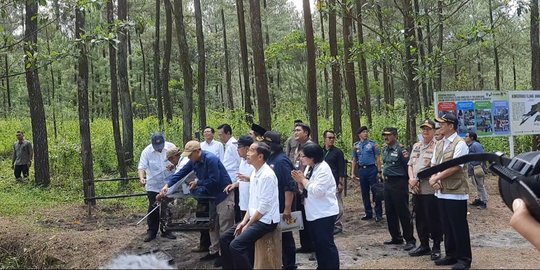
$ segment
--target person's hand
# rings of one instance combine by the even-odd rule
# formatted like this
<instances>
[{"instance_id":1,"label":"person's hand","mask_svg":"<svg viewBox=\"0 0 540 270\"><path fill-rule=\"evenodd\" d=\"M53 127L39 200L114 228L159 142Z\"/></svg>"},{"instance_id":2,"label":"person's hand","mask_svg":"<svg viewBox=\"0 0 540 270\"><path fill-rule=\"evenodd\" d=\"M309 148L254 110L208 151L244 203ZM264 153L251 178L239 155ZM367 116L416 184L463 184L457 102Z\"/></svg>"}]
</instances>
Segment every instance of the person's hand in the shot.
<instances>
[{"instance_id":1,"label":"person's hand","mask_svg":"<svg viewBox=\"0 0 540 270\"><path fill-rule=\"evenodd\" d=\"M429 182L430 186L436 190L440 190L442 187L441 182L437 177L437 175L432 175L429 180Z\"/></svg>"},{"instance_id":2,"label":"person's hand","mask_svg":"<svg viewBox=\"0 0 540 270\"><path fill-rule=\"evenodd\" d=\"M289 223L292 219L291 210L289 209L284 209L283 215L283 219L289 224Z\"/></svg>"},{"instance_id":3,"label":"person's hand","mask_svg":"<svg viewBox=\"0 0 540 270\"><path fill-rule=\"evenodd\" d=\"M419 181L415 179L411 179L413 178L409 179L409 186L413 192L415 194L419 194L420 192L419 185Z\"/></svg>"},{"instance_id":4,"label":"person's hand","mask_svg":"<svg viewBox=\"0 0 540 270\"><path fill-rule=\"evenodd\" d=\"M540 223L532 217L525 204L522 199L515 199L512 206L514 213L510 220L510 225L519 233L532 244L540 251Z\"/></svg>"},{"instance_id":5,"label":"person's hand","mask_svg":"<svg viewBox=\"0 0 540 270\"><path fill-rule=\"evenodd\" d=\"M197 181L193 181L189 183L189 188L190 190L194 190L197 186Z\"/></svg>"},{"instance_id":6,"label":"person's hand","mask_svg":"<svg viewBox=\"0 0 540 270\"><path fill-rule=\"evenodd\" d=\"M243 230L242 230L245 225L246 225L243 221L239 223L236 228L234 234L234 236L237 236L241 234Z\"/></svg>"},{"instance_id":7,"label":"person's hand","mask_svg":"<svg viewBox=\"0 0 540 270\"><path fill-rule=\"evenodd\" d=\"M343 183L340 182L337 187L338 194L339 193L341 193L343 191L344 187Z\"/></svg>"},{"instance_id":8,"label":"person's hand","mask_svg":"<svg viewBox=\"0 0 540 270\"><path fill-rule=\"evenodd\" d=\"M238 185L238 182L236 182L231 184L230 184L225 187L223 191L224 192L227 194L233 190L238 187L239 183Z\"/></svg>"},{"instance_id":9,"label":"person's hand","mask_svg":"<svg viewBox=\"0 0 540 270\"><path fill-rule=\"evenodd\" d=\"M146 182L146 179L141 177L140 176L139 181L141 185L141 186L145 186Z\"/></svg>"},{"instance_id":10,"label":"person's hand","mask_svg":"<svg viewBox=\"0 0 540 270\"><path fill-rule=\"evenodd\" d=\"M169 188L167 184L161 189L160 194L162 196L166 196L166 195L168 192Z\"/></svg>"},{"instance_id":11,"label":"person's hand","mask_svg":"<svg viewBox=\"0 0 540 270\"><path fill-rule=\"evenodd\" d=\"M303 174L300 170L293 170L292 172L291 170L291 175L296 182L301 184L302 183L303 179L305 179L304 175Z\"/></svg>"},{"instance_id":12,"label":"person's hand","mask_svg":"<svg viewBox=\"0 0 540 270\"><path fill-rule=\"evenodd\" d=\"M352 175L351 178L352 179L356 181L359 181L360 180L358 176L354 175Z\"/></svg>"},{"instance_id":13,"label":"person's hand","mask_svg":"<svg viewBox=\"0 0 540 270\"><path fill-rule=\"evenodd\" d=\"M237 173L237 177L239 180L240 181L249 182L250 180L250 176L246 175L247 174Z\"/></svg>"},{"instance_id":14,"label":"person's hand","mask_svg":"<svg viewBox=\"0 0 540 270\"><path fill-rule=\"evenodd\" d=\"M175 165L169 162L166 166L166 169L169 171L171 171L175 169L176 167Z\"/></svg>"}]
</instances>

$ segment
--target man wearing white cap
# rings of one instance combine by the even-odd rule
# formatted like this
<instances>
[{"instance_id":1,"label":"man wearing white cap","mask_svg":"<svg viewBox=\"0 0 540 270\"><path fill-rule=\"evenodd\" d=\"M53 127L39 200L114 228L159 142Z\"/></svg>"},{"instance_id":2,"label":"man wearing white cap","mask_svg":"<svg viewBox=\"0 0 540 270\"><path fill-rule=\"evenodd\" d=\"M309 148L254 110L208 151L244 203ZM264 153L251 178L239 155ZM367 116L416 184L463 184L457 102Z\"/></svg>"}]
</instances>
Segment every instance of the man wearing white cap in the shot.
<instances>
[{"instance_id":1,"label":"man wearing white cap","mask_svg":"<svg viewBox=\"0 0 540 270\"><path fill-rule=\"evenodd\" d=\"M170 177L168 183L164 185L161 191L162 196L166 195L169 188L193 171L197 175L197 180L190 182L189 186L193 194L215 197L216 210L217 214L217 223L215 227L210 230L210 235L211 245L208 254L200 259L204 261L209 260L216 259L215 265L219 265L220 258L219 251L219 236L234 224L234 198L231 192L228 194L223 191L228 185L232 183L228 173L218 157L209 152L202 150L199 141L189 141L185 146L182 156L189 158L188 163L176 173Z\"/></svg>"}]
</instances>

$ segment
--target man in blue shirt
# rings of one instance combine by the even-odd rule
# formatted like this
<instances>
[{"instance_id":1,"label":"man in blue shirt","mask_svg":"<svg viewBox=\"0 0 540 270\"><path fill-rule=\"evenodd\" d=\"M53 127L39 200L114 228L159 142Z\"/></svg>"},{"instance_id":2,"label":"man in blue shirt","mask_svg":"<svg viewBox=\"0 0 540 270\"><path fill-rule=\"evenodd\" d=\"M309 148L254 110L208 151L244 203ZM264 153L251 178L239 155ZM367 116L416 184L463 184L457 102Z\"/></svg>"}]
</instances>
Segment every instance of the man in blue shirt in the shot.
<instances>
[{"instance_id":1,"label":"man in blue shirt","mask_svg":"<svg viewBox=\"0 0 540 270\"><path fill-rule=\"evenodd\" d=\"M210 196L215 197L215 200L218 224L210 231L211 246L207 255L201 258L201 260L211 260L216 258L216 264L220 264L219 251L219 244L220 234L222 234L229 228L234 225L234 200L233 193L226 194L223 190L232 182L225 168L217 156L209 152L202 150L198 141L189 141L185 146L182 156L189 158L189 162L179 171L170 177L168 183L160 190L163 197L167 192L169 188L193 171L194 171L197 177L198 181L193 181L188 185L194 194Z\"/></svg>"},{"instance_id":2,"label":"man in blue shirt","mask_svg":"<svg viewBox=\"0 0 540 270\"><path fill-rule=\"evenodd\" d=\"M376 142L368 139L369 129L365 126L363 126L358 129L357 134L360 140L354 144L352 155L352 176L357 179L360 178L360 183L365 214L360 220L369 220L373 218L373 211L371 203L370 192L371 191L375 204L375 221L379 223L382 219L382 203L380 199L375 197L375 192L372 187L378 182L377 175L381 173L381 166L380 149Z\"/></svg>"},{"instance_id":3,"label":"man in blue shirt","mask_svg":"<svg viewBox=\"0 0 540 270\"><path fill-rule=\"evenodd\" d=\"M291 211L295 211L294 203L293 203L295 195L297 192L297 185L291 176L291 172L294 168L292 163L283 151L281 144L281 136L276 131L267 131L264 135L264 141L270 145L271 153L266 163L273 169L277 177L278 181L279 212L283 214L283 219L291 219ZM295 243L292 232L284 232L282 235L282 255L283 269L296 269L296 258Z\"/></svg>"}]
</instances>

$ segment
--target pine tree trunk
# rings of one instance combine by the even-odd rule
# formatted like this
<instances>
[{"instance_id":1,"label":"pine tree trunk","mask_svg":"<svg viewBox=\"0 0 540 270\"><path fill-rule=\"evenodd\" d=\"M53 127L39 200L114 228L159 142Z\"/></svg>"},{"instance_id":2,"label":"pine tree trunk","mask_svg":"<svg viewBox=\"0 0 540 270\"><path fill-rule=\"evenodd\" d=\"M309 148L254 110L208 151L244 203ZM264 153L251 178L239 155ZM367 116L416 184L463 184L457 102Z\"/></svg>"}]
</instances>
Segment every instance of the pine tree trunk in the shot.
<instances>
[{"instance_id":1,"label":"pine tree trunk","mask_svg":"<svg viewBox=\"0 0 540 270\"><path fill-rule=\"evenodd\" d=\"M155 29L154 52L154 64L153 68L154 78L154 91L156 96L157 102L157 113L159 126L159 130L162 131L164 130L163 115L163 103L161 87L160 76L160 8L161 0L156 0L155 3L156 7L155 20Z\"/></svg>"},{"instance_id":2,"label":"pine tree trunk","mask_svg":"<svg viewBox=\"0 0 540 270\"><path fill-rule=\"evenodd\" d=\"M255 82L257 93L258 106L259 120L259 124L268 130L271 130L272 126L271 111L268 90L268 83L264 58L263 42L261 26L260 5L259 0L250 0L251 25L252 35L252 41L253 55L255 74Z\"/></svg>"},{"instance_id":3,"label":"pine tree trunk","mask_svg":"<svg viewBox=\"0 0 540 270\"><path fill-rule=\"evenodd\" d=\"M122 112L123 136L123 146L125 153L125 162L129 167L134 161L134 149L133 118L133 114L132 103L129 86L128 73L128 43L127 45L128 37L128 33L127 28L121 28L118 34L119 43L117 46L118 80L119 84L118 84L120 96L120 101ZM127 21L127 0L118 0L118 20L123 21Z\"/></svg>"},{"instance_id":4,"label":"pine tree trunk","mask_svg":"<svg viewBox=\"0 0 540 270\"><path fill-rule=\"evenodd\" d=\"M93 172L93 162L90 131L89 113L88 94L88 61L86 43L83 41L78 43L79 52L78 61L78 100L79 122L81 145L81 152L83 175L83 185L85 197L94 197L95 193L93 181L94 177ZM85 13L82 8L76 7L75 10L76 15L75 22L75 38L82 39L85 34ZM86 205L87 204L95 205L95 199L90 200L85 200Z\"/></svg>"},{"instance_id":5,"label":"pine tree trunk","mask_svg":"<svg viewBox=\"0 0 540 270\"><path fill-rule=\"evenodd\" d=\"M119 120L118 97L117 67L116 54L116 48L114 43L110 41L109 46L109 62L110 70L111 92L111 117L113 130L113 134L115 146L115 150L117 159L117 167L120 174L120 177L125 178L127 177L127 170L125 162L125 156L123 148L120 130ZM112 31L112 24L114 21L114 7L113 0L107 0L107 21L109 24L109 31Z\"/></svg>"},{"instance_id":6,"label":"pine tree trunk","mask_svg":"<svg viewBox=\"0 0 540 270\"><path fill-rule=\"evenodd\" d=\"M316 64L315 45L313 29L310 6L310 0L303 0L303 5L304 25L306 37L307 51L307 103L308 107L309 117L311 132L311 140L316 143L318 143L318 124L317 113L318 109L317 102L317 88L316 81L317 83L316 72Z\"/></svg>"},{"instance_id":7,"label":"pine tree trunk","mask_svg":"<svg viewBox=\"0 0 540 270\"><path fill-rule=\"evenodd\" d=\"M358 138L354 133L359 129L360 125L360 113L357 99L356 88L354 65L350 58L352 43L352 31L351 6L347 4L343 6L343 43L344 47L345 83L345 88L347 89L349 100L350 113L350 117L352 133L352 141L354 142L358 140Z\"/></svg>"},{"instance_id":8,"label":"pine tree trunk","mask_svg":"<svg viewBox=\"0 0 540 270\"><path fill-rule=\"evenodd\" d=\"M227 97L227 107L230 111L234 109L233 99L233 95L231 83L231 72L229 66L229 55L227 41L226 26L224 12L223 7L221 10L222 25L223 27L222 31L223 35L224 54L225 68L226 85Z\"/></svg>"},{"instance_id":9,"label":"pine tree trunk","mask_svg":"<svg viewBox=\"0 0 540 270\"><path fill-rule=\"evenodd\" d=\"M247 47L247 40L246 35L244 9L243 0L236 0L236 5L238 21L239 31L240 45L240 49L242 65L242 69L244 84L245 93L244 102L244 108L247 122L252 124L253 120L253 116L254 112L252 107L251 98L251 90L249 78L249 67Z\"/></svg>"},{"instance_id":10,"label":"pine tree trunk","mask_svg":"<svg viewBox=\"0 0 540 270\"><path fill-rule=\"evenodd\" d=\"M339 135L342 133L342 123L341 119L342 111L342 97L341 74L340 69L341 71L340 63L337 58L338 54L338 49L336 29L337 22L336 21L336 5L335 0L329 0L330 11L329 12L329 43L331 59L332 59L331 66L332 88L333 126L335 132Z\"/></svg>"},{"instance_id":11,"label":"pine tree trunk","mask_svg":"<svg viewBox=\"0 0 540 270\"><path fill-rule=\"evenodd\" d=\"M204 36L203 32L202 17L202 13L200 0L194 0L194 4L196 24L196 31L198 62L197 85L198 96L199 118L199 129L203 130L206 125L206 95L205 91L206 69L206 62Z\"/></svg>"},{"instance_id":12,"label":"pine tree trunk","mask_svg":"<svg viewBox=\"0 0 540 270\"><path fill-rule=\"evenodd\" d=\"M416 81L414 79L416 75L415 68L416 70L417 48L416 39L414 29L415 31L413 8L411 0L402 0L403 5L404 31L405 59L405 65L406 87L407 91L406 96L407 118L406 145L411 146L417 141L416 131L417 129L416 122L416 118L418 111L418 90Z\"/></svg>"},{"instance_id":13,"label":"pine tree trunk","mask_svg":"<svg viewBox=\"0 0 540 270\"><path fill-rule=\"evenodd\" d=\"M50 182L49 165L48 142L46 123L46 119L41 90L37 66L37 60L35 56L37 52L38 14L38 1L27 0L25 3L25 35L23 48L25 57L25 74L28 93L31 119L34 155L35 184L39 186L48 186Z\"/></svg>"},{"instance_id":14,"label":"pine tree trunk","mask_svg":"<svg viewBox=\"0 0 540 270\"><path fill-rule=\"evenodd\" d=\"M162 77L161 81L162 87L164 106L165 113L166 117L168 123L171 123L173 118L172 99L169 89L170 70L170 66L172 45L172 27L173 22L172 17L172 6L170 0L164 0L165 13L166 17L166 24L164 49L164 53L162 65L162 69L161 73Z\"/></svg>"},{"instance_id":15,"label":"pine tree trunk","mask_svg":"<svg viewBox=\"0 0 540 270\"><path fill-rule=\"evenodd\" d=\"M367 67L367 63L364 52L362 49L359 54L359 67L361 72L362 80L362 84L364 92L364 109L368 119L369 126L372 126L372 114L371 99L371 95L369 87L369 83ZM358 42L360 46L364 45L363 23L362 16L362 10L363 0L356 0L357 24L357 30Z\"/></svg>"},{"instance_id":16,"label":"pine tree trunk","mask_svg":"<svg viewBox=\"0 0 540 270\"><path fill-rule=\"evenodd\" d=\"M190 62L189 51L183 19L184 18L182 0L174 0L175 6L174 11L176 28L177 32L177 37L179 45L180 59L180 65L182 69L184 90L183 115L183 142L184 144L191 140L193 127L192 128L193 102L193 84L192 71Z\"/></svg>"}]
</instances>

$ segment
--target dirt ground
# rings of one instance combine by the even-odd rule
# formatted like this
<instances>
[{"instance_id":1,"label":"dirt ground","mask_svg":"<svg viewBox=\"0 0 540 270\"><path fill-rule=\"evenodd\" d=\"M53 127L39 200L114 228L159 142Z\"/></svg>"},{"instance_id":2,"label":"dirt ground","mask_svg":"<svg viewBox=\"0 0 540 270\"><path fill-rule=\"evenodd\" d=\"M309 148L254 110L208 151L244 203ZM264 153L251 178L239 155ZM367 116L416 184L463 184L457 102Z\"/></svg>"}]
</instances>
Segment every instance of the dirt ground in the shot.
<instances>
[{"instance_id":1,"label":"dirt ground","mask_svg":"<svg viewBox=\"0 0 540 270\"><path fill-rule=\"evenodd\" d=\"M146 213L136 213L129 209L123 209L118 205L105 207L97 206L89 218L83 205L68 207L60 207L23 218L10 219L0 216L0 255L10 254L21 259L26 264L18 264L19 267L54 268L97 268L105 266L110 260L123 253L140 254L151 251L162 250L172 255L178 269L212 268L212 263L198 261L203 254L190 252L198 243L199 232L178 232L176 241L159 237L147 244L142 241L146 228L144 223L138 226L134 224ZM493 177L488 180L488 189L491 196L486 210L470 208L468 218L470 228L473 257L472 269L539 268L538 251L518 234L511 229L508 224L511 214L498 195L497 180ZM436 268L428 256L411 258L400 246L386 246L381 243L389 238L385 222L361 221L362 209L358 185L350 182L348 195L345 199L344 232L336 236L336 243L339 249L342 268ZM308 260L309 254L297 254L298 268L305 269L316 268L316 263ZM450 267L436 267L443 270Z\"/></svg>"}]
</instances>

